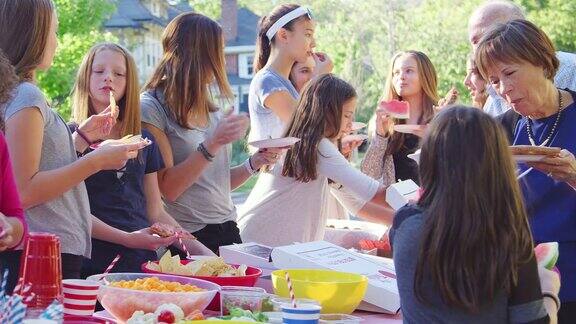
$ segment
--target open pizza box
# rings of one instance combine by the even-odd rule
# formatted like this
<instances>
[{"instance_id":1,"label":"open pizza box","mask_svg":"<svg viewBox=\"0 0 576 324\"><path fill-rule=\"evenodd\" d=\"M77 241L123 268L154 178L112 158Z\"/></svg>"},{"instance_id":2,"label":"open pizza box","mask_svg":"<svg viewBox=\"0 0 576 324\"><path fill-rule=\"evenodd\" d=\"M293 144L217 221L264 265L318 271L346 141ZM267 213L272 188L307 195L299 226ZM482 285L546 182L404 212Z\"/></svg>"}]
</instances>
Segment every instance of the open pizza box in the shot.
<instances>
[{"instance_id":1,"label":"open pizza box","mask_svg":"<svg viewBox=\"0 0 576 324\"><path fill-rule=\"evenodd\" d=\"M325 241L318 241L273 248L271 256L275 267L282 269L306 268L313 269L328 269L338 271L361 274L368 277L368 287L363 301L357 309L383 313L396 314L400 308L400 300L397 287L395 270L392 261L384 258L367 256L353 252Z\"/></svg>"}]
</instances>

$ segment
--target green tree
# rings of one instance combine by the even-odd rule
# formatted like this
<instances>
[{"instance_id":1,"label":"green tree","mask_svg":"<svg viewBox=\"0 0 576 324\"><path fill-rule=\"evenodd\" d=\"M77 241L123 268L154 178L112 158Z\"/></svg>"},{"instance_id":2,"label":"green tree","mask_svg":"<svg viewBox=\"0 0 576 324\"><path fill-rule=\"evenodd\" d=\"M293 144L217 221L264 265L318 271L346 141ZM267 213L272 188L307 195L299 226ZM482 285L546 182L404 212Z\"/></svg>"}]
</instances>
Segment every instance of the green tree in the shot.
<instances>
[{"instance_id":1,"label":"green tree","mask_svg":"<svg viewBox=\"0 0 576 324\"><path fill-rule=\"evenodd\" d=\"M189 3L193 10L206 16L216 20L221 16L221 8L220 1L212 0L190 0Z\"/></svg>"},{"instance_id":2,"label":"green tree","mask_svg":"<svg viewBox=\"0 0 576 324\"><path fill-rule=\"evenodd\" d=\"M527 18L543 29L555 44L558 50L569 52L576 52L576 24L574 20L574 14L576 11L576 1L554 0L523 0L519 3L528 10Z\"/></svg>"},{"instance_id":3,"label":"green tree","mask_svg":"<svg viewBox=\"0 0 576 324\"><path fill-rule=\"evenodd\" d=\"M38 74L39 85L45 92L59 112L67 120L70 116L70 109L69 96L75 80L76 71L84 55L95 43L106 40L111 41L115 40L112 36L101 31L102 22L114 11L115 7L111 1L107 0L54 0L57 10L59 23L58 38L59 44L53 65L50 70Z\"/></svg>"}]
</instances>

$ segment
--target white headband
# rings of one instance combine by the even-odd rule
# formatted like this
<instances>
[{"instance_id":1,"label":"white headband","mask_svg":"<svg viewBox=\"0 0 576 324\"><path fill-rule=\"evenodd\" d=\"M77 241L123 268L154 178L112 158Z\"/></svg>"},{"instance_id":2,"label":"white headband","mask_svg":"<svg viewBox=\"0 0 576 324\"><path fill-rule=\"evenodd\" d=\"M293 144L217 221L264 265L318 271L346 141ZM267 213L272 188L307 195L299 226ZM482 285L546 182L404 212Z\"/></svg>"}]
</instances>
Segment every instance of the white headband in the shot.
<instances>
[{"instance_id":1,"label":"white headband","mask_svg":"<svg viewBox=\"0 0 576 324\"><path fill-rule=\"evenodd\" d=\"M312 20L312 15L310 9L306 7L301 6L289 12L276 21L268 30L266 33L267 38L271 41L275 35L280 29L293 20L301 16L306 15Z\"/></svg>"}]
</instances>

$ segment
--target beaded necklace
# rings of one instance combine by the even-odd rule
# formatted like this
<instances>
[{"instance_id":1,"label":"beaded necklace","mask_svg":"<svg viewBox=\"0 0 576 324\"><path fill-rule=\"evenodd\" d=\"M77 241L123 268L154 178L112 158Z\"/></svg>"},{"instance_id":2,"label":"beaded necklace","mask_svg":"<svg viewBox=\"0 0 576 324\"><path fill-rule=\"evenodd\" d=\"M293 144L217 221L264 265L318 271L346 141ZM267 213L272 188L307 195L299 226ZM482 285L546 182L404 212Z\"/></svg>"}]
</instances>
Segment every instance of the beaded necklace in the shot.
<instances>
[{"instance_id":1,"label":"beaded necklace","mask_svg":"<svg viewBox=\"0 0 576 324\"><path fill-rule=\"evenodd\" d=\"M529 117L527 120L526 126L527 130L528 138L532 146L546 146L551 139L556 129L560 119L563 108L563 100L562 95L559 89L557 89L559 98L558 101L558 111L556 119L548 136L547 137L541 144L537 145L534 139L534 134L533 136L531 125L531 121Z\"/></svg>"}]
</instances>

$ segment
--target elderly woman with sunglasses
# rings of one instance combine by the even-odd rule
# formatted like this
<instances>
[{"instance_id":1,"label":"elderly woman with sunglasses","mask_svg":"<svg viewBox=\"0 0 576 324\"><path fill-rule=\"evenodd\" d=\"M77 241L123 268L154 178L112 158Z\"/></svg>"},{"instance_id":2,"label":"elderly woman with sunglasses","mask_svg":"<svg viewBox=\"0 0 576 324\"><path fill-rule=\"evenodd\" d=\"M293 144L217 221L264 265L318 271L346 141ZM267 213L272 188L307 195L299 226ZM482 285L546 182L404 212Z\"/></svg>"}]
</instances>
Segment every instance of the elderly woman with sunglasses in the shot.
<instances>
[{"instance_id":1,"label":"elderly woman with sunglasses","mask_svg":"<svg viewBox=\"0 0 576 324\"><path fill-rule=\"evenodd\" d=\"M521 117L516 124L513 145L522 145L556 147L561 149L558 154L546 157L539 161L525 164L519 164L520 171L527 174L520 180L535 244L555 241L559 243L559 257L557 265L561 273L561 287L559 295L562 305L559 315L559 322L576 323L576 161L574 155L576 151L576 93L569 90L555 88L553 79L559 64L555 54L554 46L546 34L533 24L524 20L514 20L505 24L497 26L487 33L480 42L476 52L475 60L482 75Z\"/></svg>"}]
</instances>

